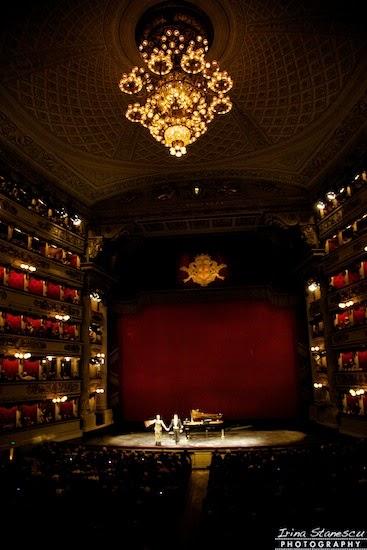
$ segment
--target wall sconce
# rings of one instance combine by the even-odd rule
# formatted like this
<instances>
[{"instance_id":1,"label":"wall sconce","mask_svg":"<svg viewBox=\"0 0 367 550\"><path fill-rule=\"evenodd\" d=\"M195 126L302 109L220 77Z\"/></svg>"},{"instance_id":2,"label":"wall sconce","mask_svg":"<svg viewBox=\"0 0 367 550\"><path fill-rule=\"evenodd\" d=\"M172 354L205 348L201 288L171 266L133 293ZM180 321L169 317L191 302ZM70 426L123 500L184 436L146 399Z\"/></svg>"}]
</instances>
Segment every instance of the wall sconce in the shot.
<instances>
[{"instance_id":1,"label":"wall sconce","mask_svg":"<svg viewBox=\"0 0 367 550\"><path fill-rule=\"evenodd\" d=\"M324 385L321 383L314 383L313 385L315 389L321 389Z\"/></svg>"},{"instance_id":2,"label":"wall sconce","mask_svg":"<svg viewBox=\"0 0 367 550\"><path fill-rule=\"evenodd\" d=\"M31 272L35 272L37 268L34 266L27 264L21 263L20 266L21 269Z\"/></svg>"},{"instance_id":3,"label":"wall sconce","mask_svg":"<svg viewBox=\"0 0 367 550\"><path fill-rule=\"evenodd\" d=\"M310 292L315 292L321 286L317 282L312 280L308 283L308 287L307 287Z\"/></svg>"},{"instance_id":4,"label":"wall sconce","mask_svg":"<svg viewBox=\"0 0 367 550\"><path fill-rule=\"evenodd\" d=\"M99 394L102 394L106 391L102 388L98 388L94 391Z\"/></svg>"},{"instance_id":5,"label":"wall sconce","mask_svg":"<svg viewBox=\"0 0 367 550\"><path fill-rule=\"evenodd\" d=\"M56 320L66 321L70 319L70 315L63 315L58 314L54 316Z\"/></svg>"},{"instance_id":6,"label":"wall sconce","mask_svg":"<svg viewBox=\"0 0 367 550\"><path fill-rule=\"evenodd\" d=\"M354 304L354 301L352 300L348 300L350 301L340 302L338 305L338 306L340 309L344 309L350 307Z\"/></svg>"},{"instance_id":7,"label":"wall sconce","mask_svg":"<svg viewBox=\"0 0 367 550\"><path fill-rule=\"evenodd\" d=\"M52 401L54 403L58 403L67 401L68 397L65 395L61 397L59 397L53 398Z\"/></svg>"},{"instance_id":8,"label":"wall sconce","mask_svg":"<svg viewBox=\"0 0 367 550\"><path fill-rule=\"evenodd\" d=\"M336 197L336 193L334 191L331 191L327 192L326 196L328 200L334 200Z\"/></svg>"},{"instance_id":9,"label":"wall sconce","mask_svg":"<svg viewBox=\"0 0 367 550\"><path fill-rule=\"evenodd\" d=\"M352 397L357 396L364 395L365 391L365 390L361 388L359 389L350 389L349 392Z\"/></svg>"},{"instance_id":10,"label":"wall sconce","mask_svg":"<svg viewBox=\"0 0 367 550\"><path fill-rule=\"evenodd\" d=\"M325 203L321 201L318 201L316 204L316 208L322 211L323 210L325 209Z\"/></svg>"},{"instance_id":11,"label":"wall sconce","mask_svg":"<svg viewBox=\"0 0 367 550\"><path fill-rule=\"evenodd\" d=\"M90 294L90 299L91 299L97 302L101 302L102 299L99 293L95 291L91 293Z\"/></svg>"},{"instance_id":12,"label":"wall sconce","mask_svg":"<svg viewBox=\"0 0 367 550\"><path fill-rule=\"evenodd\" d=\"M24 353L18 353L18 352L14 354L14 357L18 359L29 359L31 357L31 353L28 352L23 354Z\"/></svg>"},{"instance_id":13,"label":"wall sconce","mask_svg":"<svg viewBox=\"0 0 367 550\"><path fill-rule=\"evenodd\" d=\"M311 349L311 352L317 352L321 349L320 348L319 346L313 346L309 349Z\"/></svg>"}]
</instances>

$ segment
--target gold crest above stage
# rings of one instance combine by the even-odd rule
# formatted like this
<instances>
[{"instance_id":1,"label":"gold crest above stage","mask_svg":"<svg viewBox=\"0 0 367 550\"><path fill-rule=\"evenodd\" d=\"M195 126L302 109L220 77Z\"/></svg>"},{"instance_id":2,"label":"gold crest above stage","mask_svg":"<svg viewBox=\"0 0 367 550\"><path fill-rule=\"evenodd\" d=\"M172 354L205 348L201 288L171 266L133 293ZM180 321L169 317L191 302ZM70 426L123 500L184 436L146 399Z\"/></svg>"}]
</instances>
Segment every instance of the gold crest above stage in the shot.
<instances>
[{"instance_id":1,"label":"gold crest above stage","mask_svg":"<svg viewBox=\"0 0 367 550\"><path fill-rule=\"evenodd\" d=\"M217 279L225 280L225 277L219 273L222 269L227 267L227 264L219 264L208 255L206 254L200 254L195 257L193 262L190 262L189 267L181 266L179 270L187 272L188 276L182 281L185 283L189 282L190 280L202 286L206 286Z\"/></svg>"}]
</instances>

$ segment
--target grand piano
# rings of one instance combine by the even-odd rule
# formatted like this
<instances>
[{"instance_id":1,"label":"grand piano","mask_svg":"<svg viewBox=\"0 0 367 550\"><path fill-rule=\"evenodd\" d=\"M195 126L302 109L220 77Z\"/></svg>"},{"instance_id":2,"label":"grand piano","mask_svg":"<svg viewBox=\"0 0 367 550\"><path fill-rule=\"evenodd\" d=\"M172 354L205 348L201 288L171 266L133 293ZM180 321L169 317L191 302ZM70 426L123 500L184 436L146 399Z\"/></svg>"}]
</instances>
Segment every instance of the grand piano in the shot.
<instances>
[{"instance_id":1,"label":"grand piano","mask_svg":"<svg viewBox=\"0 0 367 550\"><path fill-rule=\"evenodd\" d=\"M192 433L203 433L207 436L209 431L221 431L222 435L224 435L224 428L223 413L210 413L204 412L199 409L192 409L190 412L190 419L185 419L183 423L183 429L185 433L187 439L189 439Z\"/></svg>"}]
</instances>

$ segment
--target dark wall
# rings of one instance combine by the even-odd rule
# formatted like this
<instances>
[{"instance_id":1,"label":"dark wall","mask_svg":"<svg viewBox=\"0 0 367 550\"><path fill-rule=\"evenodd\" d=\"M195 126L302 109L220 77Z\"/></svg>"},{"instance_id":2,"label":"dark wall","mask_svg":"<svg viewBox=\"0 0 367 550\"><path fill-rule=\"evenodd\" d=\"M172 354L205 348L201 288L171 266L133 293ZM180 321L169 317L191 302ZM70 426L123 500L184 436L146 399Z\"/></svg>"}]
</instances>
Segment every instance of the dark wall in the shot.
<instances>
[{"instance_id":1,"label":"dark wall","mask_svg":"<svg viewBox=\"0 0 367 550\"><path fill-rule=\"evenodd\" d=\"M295 314L291 308L278 307L264 301L232 300L224 302L150 305L136 313L125 314L121 317L119 326L120 344L120 382L123 419L133 421L141 421L159 413L168 420L175 411L183 417L189 416L190 408L200 408L208 412L223 412L225 419L268 418L290 418L296 416L298 408L297 368L295 348L296 334Z\"/></svg>"},{"instance_id":2,"label":"dark wall","mask_svg":"<svg viewBox=\"0 0 367 550\"><path fill-rule=\"evenodd\" d=\"M138 236L124 238L106 248L105 253L109 259L113 258L113 271L118 280L115 290L116 299L132 299L142 291L150 292L201 288L191 284L183 286L179 268L182 262L192 261L197 254L208 254L220 263L224 263L228 266L225 272L226 278L224 282L218 280L210 285L209 289L243 288L249 285L271 285L276 288L288 291L294 290L293 268L303 252L303 243L296 231L285 231L274 227L255 232L214 235L196 235L192 236L144 238ZM107 259L100 258L103 264L107 264Z\"/></svg>"}]
</instances>

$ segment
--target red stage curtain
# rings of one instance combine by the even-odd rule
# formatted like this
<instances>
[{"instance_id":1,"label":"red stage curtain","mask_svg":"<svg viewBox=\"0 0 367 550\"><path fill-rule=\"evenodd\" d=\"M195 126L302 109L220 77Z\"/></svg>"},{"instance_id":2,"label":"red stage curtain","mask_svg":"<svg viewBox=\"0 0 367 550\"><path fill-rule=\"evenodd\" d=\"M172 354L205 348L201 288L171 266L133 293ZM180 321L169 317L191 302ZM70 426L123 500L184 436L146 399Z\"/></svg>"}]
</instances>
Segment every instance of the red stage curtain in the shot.
<instances>
[{"instance_id":1,"label":"red stage curtain","mask_svg":"<svg viewBox=\"0 0 367 550\"><path fill-rule=\"evenodd\" d=\"M367 278L367 261L363 261L361 262L362 272L362 276L365 278Z\"/></svg>"},{"instance_id":2,"label":"red stage curtain","mask_svg":"<svg viewBox=\"0 0 367 550\"><path fill-rule=\"evenodd\" d=\"M25 277L23 273L18 272L11 270L10 270L8 274L8 281L7 283L9 287L21 290L24 290L24 281Z\"/></svg>"},{"instance_id":3,"label":"red stage curtain","mask_svg":"<svg viewBox=\"0 0 367 550\"><path fill-rule=\"evenodd\" d=\"M28 291L33 294L42 295L43 295L43 289L44 283L42 280L34 278L35 277L29 277L28 284Z\"/></svg>"},{"instance_id":4,"label":"red stage curtain","mask_svg":"<svg viewBox=\"0 0 367 550\"><path fill-rule=\"evenodd\" d=\"M267 302L256 302L237 300L224 303L206 303L146 306L142 311L123 315L120 321L121 369L120 385L122 396L123 417L127 420L141 421L158 413L168 419L175 410L184 418L189 416L191 408L199 408L210 413L223 412L225 419L268 418L289 418L297 415L298 399L296 355L296 319L293 309L273 306Z\"/></svg>"},{"instance_id":5,"label":"red stage curtain","mask_svg":"<svg viewBox=\"0 0 367 550\"><path fill-rule=\"evenodd\" d=\"M4 284L5 270L6 269L2 266L0 266L0 284Z\"/></svg>"}]
</instances>

